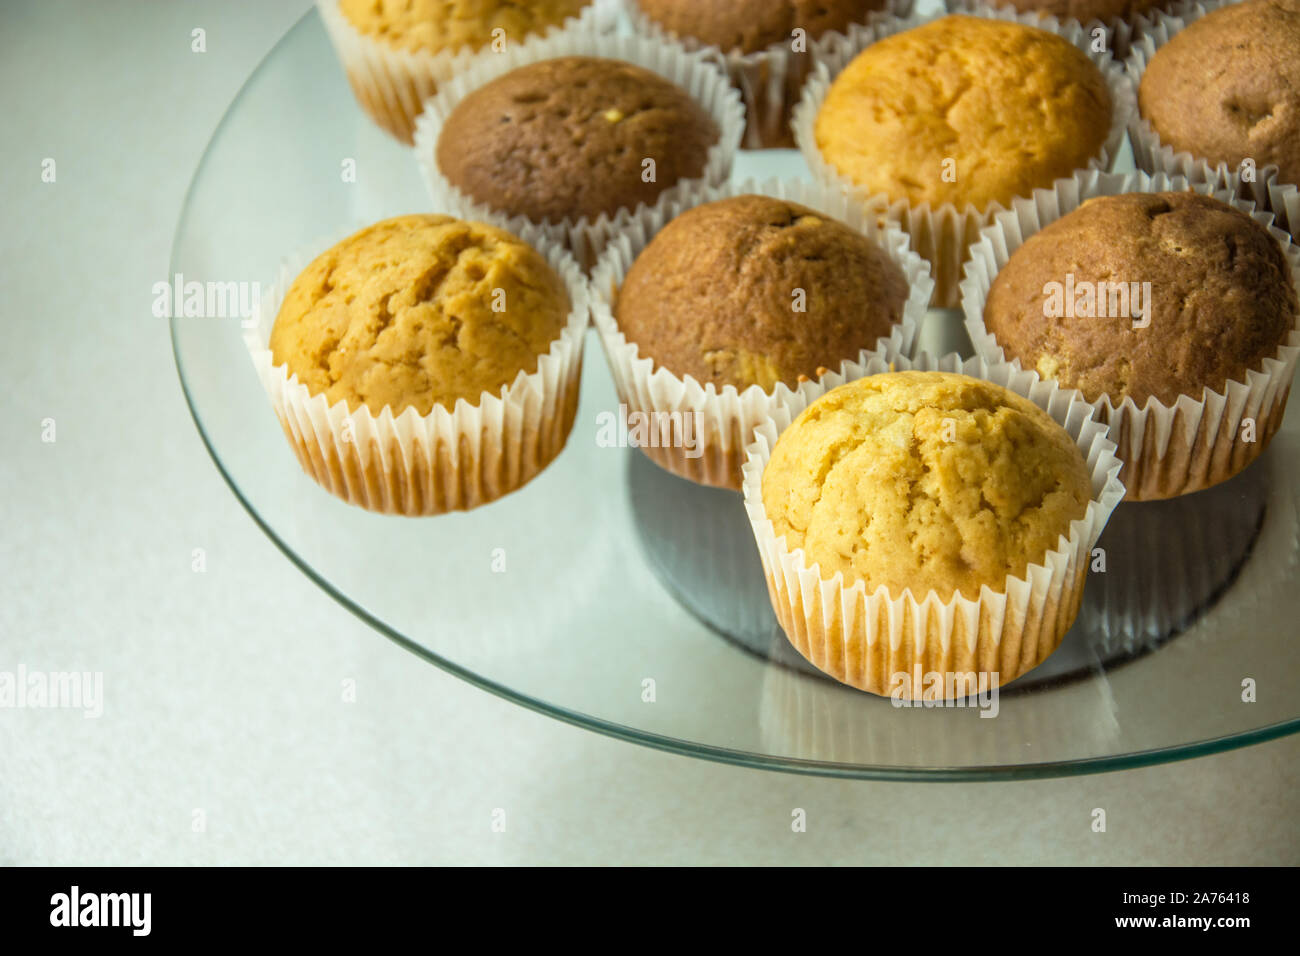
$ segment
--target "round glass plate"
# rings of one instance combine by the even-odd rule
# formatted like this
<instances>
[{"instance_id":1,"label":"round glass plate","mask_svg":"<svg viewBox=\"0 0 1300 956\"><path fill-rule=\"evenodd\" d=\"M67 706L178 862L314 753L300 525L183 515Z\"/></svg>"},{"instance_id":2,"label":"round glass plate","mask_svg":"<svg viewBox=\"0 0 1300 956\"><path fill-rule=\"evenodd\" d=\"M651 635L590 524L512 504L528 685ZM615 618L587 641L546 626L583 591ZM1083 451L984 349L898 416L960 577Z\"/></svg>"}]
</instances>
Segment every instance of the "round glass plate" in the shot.
<instances>
[{"instance_id":1,"label":"round glass plate","mask_svg":"<svg viewBox=\"0 0 1300 956\"><path fill-rule=\"evenodd\" d=\"M600 446L601 413L617 410L617 399L594 333L589 333L581 406L566 450L540 477L518 492L474 512L418 520L374 515L336 500L301 473L248 359L237 314L224 318L209 314L171 320L175 357L192 415L218 467L256 522L301 570L359 617L421 657L501 696L572 723L666 750L758 767L846 776L919 779L1012 778L1100 771L1207 753L1300 730L1300 589L1295 587L1300 410L1293 409L1265 455L1236 480L1199 495L1165 503L1120 505L1105 534L1106 570L1090 574L1083 610L1061 648L1048 662L990 699L960 708L904 708L825 679L791 650L774 621L739 496L691 485L657 469L635 449ZM286 35L248 81L213 136L186 198L174 243L171 271L181 284L268 284L284 258L374 219L430 208L413 156L371 124L356 105L314 10ZM808 175L793 150L742 154L736 175ZM966 346L955 315L935 311L922 334L930 349Z\"/></svg>"}]
</instances>

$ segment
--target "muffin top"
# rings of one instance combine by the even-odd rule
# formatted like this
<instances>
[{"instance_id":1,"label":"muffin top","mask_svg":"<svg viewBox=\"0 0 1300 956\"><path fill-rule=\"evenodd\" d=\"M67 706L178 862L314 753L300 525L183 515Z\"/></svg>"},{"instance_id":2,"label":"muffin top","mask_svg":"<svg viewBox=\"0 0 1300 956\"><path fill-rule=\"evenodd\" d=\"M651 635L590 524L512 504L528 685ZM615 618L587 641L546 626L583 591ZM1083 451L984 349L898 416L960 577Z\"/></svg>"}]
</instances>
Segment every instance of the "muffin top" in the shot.
<instances>
[{"instance_id":1,"label":"muffin top","mask_svg":"<svg viewBox=\"0 0 1300 956\"><path fill-rule=\"evenodd\" d=\"M1005 0L1009 5L1022 12L1037 12L1055 17L1060 20L1073 19L1084 24L1094 20L1106 23L1116 20L1129 20L1157 6L1169 6L1174 0Z\"/></svg>"},{"instance_id":2,"label":"muffin top","mask_svg":"<svg viewBox=\"0 0 1300 956\"><path fill-rule=\"evenodd\" d=\"M1023 576L1029 564L1043 561L1075 519L1083 517L1092 492L1085 459L1067 432L1041 408L997 384L957 374L907 371L870 376L833 389L803 411L781 435L762 477L762 499L777 536L785 535L788 548L803 548L808 564L819 563L823 579L843 571L847 582L864 579L868 594L883 584L895 597L908 587L919 600L932 589L946 602L956 590L969 599L978 598L982 584L1002 592L1007 576Z\"/></svg>"},{"instance_id":3,"label":"muffin top","mask_svg":"<svg viewBox=\"0 0 1300 956\"><path fill-rule=\"evenodd\" d=\"M1278 243L1251 217L1215 199L1192 192L1148 194L1136 193L1094 198L1026 240L994 279L985 307L984 322L1008 356L1066 387L1080 389L1090 402L1107 395L1116 405L1126 396L1142 407L1151 396L1168 405L1184 394L1199 399L1205 387L1221 392L1228 379L1241 380L1276 350L1296 321L1297 299L1286 260Z\"/></svg>"},{"instance_id":4,"label":"muffin top","mask_svg":"<svg viewBox=\"0 0 1300 956\"><path fill-rule=\"evenodd\" d=\"M409 215L379 222L351 236L320 255L295 279L284 299L269 338L274 363L283 364L315 395L324 393L331 405L345 399L351 411L364 404L376 415L386 406L396 415L411 406L424 416L438 403L451 411L460 397L475 405L483 392L496 393L522 370L530 374L564 328L571 307L565 285L536 250L514 235L492 226L435 215Z\"/></svg>"},{"instance_id":5,"label":"muffin top","mask_svg":"<svg viewBox=\"0 0 1300 956\"><path fill-rule=\"evenodd\" d=\"M530 0L526 4L513 0L339 0L340 11L360 33L373 37L399 50L435 52L469 47L477 49L491 42L497 29L503 30L505 39L513 43L522 42L529 34L539 34L573 16L577 16L591 0Z\"/></svg>"},{"instance_id":6,"label":"muffin top","mask_svg":"<svg viewBox=\"0 0 1300 956\"><path fill-rule=\"evenodd\" d=\"M711 202L689 210L669 222L636 258L618 295L615 312L621 331L644 355L675 374L742 390L754 384L769 392L778 381L793 387L801 376L814 377L820 367L838 368L840 362L875 346L901 318L909 290L903 271L871 240L838 221L793 202L760 195L745 195Z\"/></svg>"},{"instance_id":7,"label":"muffin top","mask_svg":"<svg viewBox=\"0 0 1300 956\"><path fill-rule=\"evenodd\" d=\"M918 204L986 207L991 202L1004 203L1082 168L1102 149L1110 129L1112 101L1103 76L1084 53L1056 34L1012 22L964 16L949 16L877 41L857 56L834 81L815 120L815 141L824 159L843 176L871 192Z\"/></svg>"},{"instance_id":8,"label":"muffin top","mask_svg":"<svg viewBox=\"0 0 1300 956\"><path fill-rule=\"evenodd\" d=\"M709 150L719 139L719 129L708 112L683 89L655 73L623 61L585 57L564 57L521 66L474 91L455 108L444 125L436 149L438 166L449 181L475 200L512 215L554 222L608 214L655 201L661 191L681 180L700 177L704 173Z\"/></svg>"},{"instance_id":9,"label":"muffin top","mask_svg":"<svg viewBox=\"0 0 1300 956\"><path fill-rule=\"evenodd\" d=\"M1300 183L1300 0L1252 0L1225 6L1189 24L1154 54L1145 71L1139 87L1139 109L1165 144L1216 163L1224 162L1234 167L1250 157L1259 168L1275 163L1284 182Z\"/></svg>"},{"instance_id":10,"label":"muffin top","mask_svg":"<svg viewBox=\"0 0 1300 956\"><path fill-rule=\"evenodd\" d=\"M865 22L870 12L884 9L885 0L637 0L637 6L651 20L681 38L690 38L725 51L755 52L775 44L790 42L795 28L803 29L811 42L832 31L844 31L850 24Z\"/></svg>"}]
</instances>

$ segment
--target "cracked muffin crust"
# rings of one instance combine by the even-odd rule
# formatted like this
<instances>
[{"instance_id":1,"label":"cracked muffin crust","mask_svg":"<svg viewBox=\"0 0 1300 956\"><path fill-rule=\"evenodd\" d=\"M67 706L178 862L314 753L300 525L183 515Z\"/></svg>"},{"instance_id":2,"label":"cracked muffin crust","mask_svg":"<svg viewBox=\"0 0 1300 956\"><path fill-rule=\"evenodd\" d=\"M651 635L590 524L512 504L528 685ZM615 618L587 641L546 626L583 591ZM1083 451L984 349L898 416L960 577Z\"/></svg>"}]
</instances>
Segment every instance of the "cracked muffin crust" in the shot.
<instances>
[{"instance_id":1,"label":"cracked muffin crust","mask_svg":"<svg viewBox=\"0 0 1300 956\"><path fill-rule=\"evenodd\" d=\"M1078 48L1054 33L1008 21L954 15L884 38L862 51L833 82L814 123L815 144L823 157L839 174L870 192L919 204L987 207L992 201L1004 204L1082 168L1101 151L1109 132L1113 105L1103 74Z\"/></svg>"},{"instance_id":2,"label":"cracked muffin crust","mask_svg":"<svg viewBox=\"0 0 1300 956\"><path fill-rule=\"evenodd\" d=\"M1222 7L1187 25L1154 54L1141 79L1138 94L1139 111L1166 145L1211 161L1237 167L1248 157L1260 168L1275 163L1284 182L1300 184L1300 0L1250 0Z\"/></svg>"},{"instance_id":3,"label":"cracked muffin crust","mask_svg":"<svg viewBox=\"0 0 1300 956\"><path fill-rule=\"evenodd\" d=\"M1240 381L1281 345L1296 322L1297 300L1286 258L1268 231L1249 216L1212 197L1190 192L1123 194L1092 199L1027 239L994 279L984 309L984 324L1011 358L1066 387L1080 389L1090 403L1106 395L1115 405L1128 396L1141 408L1151 396L1168 406L1184 394L1199 400L1205 387L1221 393L1228 379ZM1058 292L1070 275L1075 288L1101 302L1101 283L1150 283L1149 326L1135 328L1133 310L1118 316L1078 316L1048 314L1049 287Z\"/></svg>"},{"instance_id":4,"label":"cracked muffin crust","mask_svg":"<svg viewBox=\"0 0 1300 956\"><path fill-rule=\"evenodd\" d=\"M625 62L593 57L571 56L531 63L507 73L468 95L447 118L436 147L436 162L448 181L476 201L508 215L524 215L534 222L588 219L654 202L666 187L704 175L709 150L721 134L709 112L681 88L656 73ZM647 175L648 160L653 160L653 179Z\"/></svg>"},{"instance_id":5,"label":"cracked muffin crust","mask_svg":"<svg viewBox=\"0 0 1300 956\"><path fill-rule=\"evenodd\" d=\"M901 318L909 290L905 274L876 243L842 223L791 201L760 195L744 195L703 204L674 218L656 235L631 265L615 305L615 316L627 340L638 345L639 353L679 376L691 375L699 382L744 389L755 384L769 392L780 381L793 388L801 376L814 377L822 366L833 368L875 346ZM804 311L794 309L801 289Z\"/></svg>"},{"instance_id":6,"label":"cracked muffin crust","mask_svg":"<svg viewBox=\"0 0 1300 956\"><path fill-rule=\"evenodd\" d=\"M645 15L664 29L682 38L691 38L705 45L718 47L725 52L753 53L778 43L790 41L793 29L802 28L811 42L829 32L842 31L851 24L865 22L870 12L883 10L886 0L636 0L636 4Z\"/></svg>"},{"instance_id":7,"label":"cracked muffin crust","mask_svg":"<svg viewBox=\"0 0 1300 956\"><path fill-rule=\"evenodd\" d=\"M493 40L493 31L501 29L509 42L519 43L532 34L538 34L579 14L591 0L530 0L526 4L513 0L339 0L340 11L360 33L373 37L398 50L435 52L466 47L479 49Z\"/></svg>"},{"instance_id":8,"label":"cracked muffin crust","mask_svg":"<svg viewBox=\"0 0 1300 956\"><path fill-rule=\"evenodd\" d=\"M906 371L873 375L835 388L804 410L780 436L762 476L762 501L777 536L785 536L787 549L803 548L808 566L818 563L823 580L843 572L846 586L861 578L868 593L883 585L895 596L909 588L918 601L931 589L945 602L958 590L964 598L978 599L982 585L1001 593L1009 576L1021 576L1069 534L1071 521L1084 517L1092 492L1086 461L1068 433L1038 406L997 384L954 373Z\"/></svg>"},{"instance_id":9,"label":"cracked muffin crust","mask_svg":"<svg viewBox=\"0 0 1300 956\"><path fill-rule=\"evenodd\" d=\"M438 404L451 411L461 398L475 405L483 392L496 393L522 371L530 374L564 328L571 306L564 284L534 248L512 234L492 226L435 215L409 215L382 221L350 236L317 257L290 285L275 321L269 343L275 365L285 365L314 395L324 393L331 405L344 399L352 410L364 404L376 416L387 406L395 416L410 407L425 416Z\"/></svg>"}]
</instances>

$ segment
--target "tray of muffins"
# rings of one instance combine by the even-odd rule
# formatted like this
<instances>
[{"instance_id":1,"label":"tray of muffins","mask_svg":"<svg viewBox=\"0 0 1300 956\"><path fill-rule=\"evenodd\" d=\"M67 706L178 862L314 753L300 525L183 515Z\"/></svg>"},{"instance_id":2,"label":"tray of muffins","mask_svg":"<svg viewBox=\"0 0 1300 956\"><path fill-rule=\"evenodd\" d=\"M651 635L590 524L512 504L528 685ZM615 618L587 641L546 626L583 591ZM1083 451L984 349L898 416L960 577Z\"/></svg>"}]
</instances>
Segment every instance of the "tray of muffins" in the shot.
<instances>
[{"instance_id":1,"label":"tray of muffins","mask_svg":"<svg viewBox=\"0 0 1300 956\"><path fill-rule=\"evenodd\" d=\"M1287 412L1300 343L1300 0L1150 4L877 0L487 0L461 5L320 0L251 76L209 144L186 201L171 257L175 280L250 290L238 315L195 308L171 320L175 355L189 407L215 462L248 512L309 578L388 637L483 688L568 721L648 745L757 767L867 777L982 779L1087 772L1193 756L1300 730L1298 411Z\"/></svg>"}]
</instances>

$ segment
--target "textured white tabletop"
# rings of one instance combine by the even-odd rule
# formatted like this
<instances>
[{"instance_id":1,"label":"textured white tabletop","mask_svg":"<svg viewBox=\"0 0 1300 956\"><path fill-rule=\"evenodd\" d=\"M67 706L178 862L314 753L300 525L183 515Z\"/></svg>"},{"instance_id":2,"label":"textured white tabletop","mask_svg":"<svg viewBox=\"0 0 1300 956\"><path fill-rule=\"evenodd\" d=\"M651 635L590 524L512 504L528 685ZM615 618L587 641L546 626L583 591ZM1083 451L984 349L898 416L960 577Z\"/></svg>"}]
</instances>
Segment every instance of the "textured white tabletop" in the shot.
<instances>
[{"instance_id":1,"label":"textured white tabletop","mask_svg":"<svg viewBox=\"0 0 1300 956\"><path fill-rule=\"evenodd\" d=\"M259 531L220 478L196 434L178 386L166 323L150 314L152 284L167 277L169 245L185 189L212 130L246 75L307 7L305 0L161 3L31 2L0 10L0 99L3 103L0 299L9 340L0 353L0 518L0 671L103 671L103 716L92 720L70 710L0 709L0 864L200 863L1300 863L1300 737L1161 767L1073 779L999 784L907 784L837 781L743 770L650 751L558 723L480 692L408 654L361 624L304 578ZM791 810L807 810L807 833L791 832ZM194 28L206 30L207 53L190 52ZM1107 833L1092 832L1092 810L1107 810ZM345 679L356 681L356 703L340 700ZM56 182L41 182L46 158L56 160ZM56 442L41 441L46 418L56 420ZM196 547L206 552L206 572L191 570ZM507 811L504 833L491 827L496 808Z\"/></svg>"}]
</instances>

